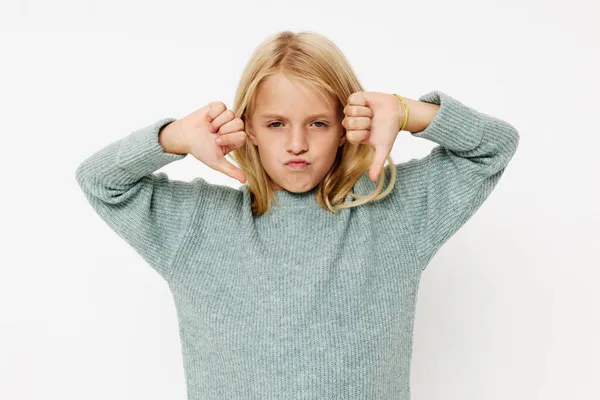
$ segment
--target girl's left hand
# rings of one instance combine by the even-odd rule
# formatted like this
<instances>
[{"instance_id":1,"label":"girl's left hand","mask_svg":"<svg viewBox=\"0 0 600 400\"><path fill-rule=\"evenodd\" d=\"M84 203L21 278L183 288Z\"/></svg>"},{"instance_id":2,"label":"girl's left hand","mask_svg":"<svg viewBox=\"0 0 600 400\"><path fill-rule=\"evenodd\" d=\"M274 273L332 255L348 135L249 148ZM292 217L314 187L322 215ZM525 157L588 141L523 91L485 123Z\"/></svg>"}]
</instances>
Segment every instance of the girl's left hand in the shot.
<instances>
[{"instance_id":1,"label":"girl's left hand","mask_svg":"<svg viewBox=\"0 0 600 400\"><path fill-rule=\"evenodd\" d=\"M354 92L348 98L348 102L343 111L345 115L342 124L346 131L346 140L352 143L369 144L374 146L375 152L372 164L369 171L369 177L374 182L378 179L379 175L392 148L404 120L404 110L399 99L392 94L377 92Z\"/></svg>"}]
</instances>

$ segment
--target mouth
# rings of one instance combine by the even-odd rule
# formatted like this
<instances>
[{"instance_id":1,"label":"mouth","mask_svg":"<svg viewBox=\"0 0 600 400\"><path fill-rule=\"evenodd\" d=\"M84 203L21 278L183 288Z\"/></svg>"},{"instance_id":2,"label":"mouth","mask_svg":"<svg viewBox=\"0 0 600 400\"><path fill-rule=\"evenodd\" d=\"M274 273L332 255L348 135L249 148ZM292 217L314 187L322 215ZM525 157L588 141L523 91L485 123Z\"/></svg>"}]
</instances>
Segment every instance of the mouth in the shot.
<instances>
[{"instance_id":1,"label":"mouth","mask_svg":"<svg viewBox=\"0 0 600 400\"><path fill-rule=\"evenodd\" d=\"M307 168L309 164L310 163L302 162L290 162L286 164L287 167L293 170L302 170Z\"/></svg>"}]
</instances>

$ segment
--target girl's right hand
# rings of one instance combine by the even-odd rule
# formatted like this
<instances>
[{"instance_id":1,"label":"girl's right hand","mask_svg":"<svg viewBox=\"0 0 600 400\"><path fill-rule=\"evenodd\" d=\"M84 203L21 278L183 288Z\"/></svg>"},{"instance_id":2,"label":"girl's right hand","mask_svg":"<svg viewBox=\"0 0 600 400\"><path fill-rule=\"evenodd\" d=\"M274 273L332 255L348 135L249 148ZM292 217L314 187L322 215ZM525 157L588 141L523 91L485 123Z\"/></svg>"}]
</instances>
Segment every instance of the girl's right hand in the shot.
<instances>
[{"instance_id":1,"label":"girl's right hand","mask_svg":"<svg viewBox=\"0 0 600 400\"><path fill-rule=\"evenodd\" d=\"M235 114L222 102L212 102L181 119L177 120L182 138L186 144L187 152L206 165L213 169L221 172L245 184L246 178L244 172L226 159L225 155L244 144L247 138L244 128L244 124L241 118L235 118ZM216 143L217 138L222 139L222 143Z\"/></svg>"}]
</instances>

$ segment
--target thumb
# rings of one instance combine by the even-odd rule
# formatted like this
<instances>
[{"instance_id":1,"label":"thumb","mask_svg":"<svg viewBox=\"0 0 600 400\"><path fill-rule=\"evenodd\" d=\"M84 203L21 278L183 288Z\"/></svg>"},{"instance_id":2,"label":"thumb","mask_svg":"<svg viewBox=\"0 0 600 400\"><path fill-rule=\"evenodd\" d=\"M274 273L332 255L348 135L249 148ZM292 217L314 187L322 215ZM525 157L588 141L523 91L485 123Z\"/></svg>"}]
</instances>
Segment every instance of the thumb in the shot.
<instances>
[{"instance_id":1,"label":"thumb","mask_svg":"<svg viewBox=\"0 0 600 400\"><path fill-rule=\"evenodd\" d=\"M373 159L372 164L369 171L369 177L373 182L377 181L378 177L384 166L386 159L389 154L391 150L387 145L375 145L375 153Z\"/></svg>"},{"instance_id":2,"label":"thumb","mask_svg":"<svg viewBox=\"0 0 600 400\"><path fill-rule=\"evenodd\" d=\"M231 163L224 157L220 158L216 161L216 167L215 169L241 182L242 184L246 182L246 176L242 170Z\"/></svg>"}]
</instances>

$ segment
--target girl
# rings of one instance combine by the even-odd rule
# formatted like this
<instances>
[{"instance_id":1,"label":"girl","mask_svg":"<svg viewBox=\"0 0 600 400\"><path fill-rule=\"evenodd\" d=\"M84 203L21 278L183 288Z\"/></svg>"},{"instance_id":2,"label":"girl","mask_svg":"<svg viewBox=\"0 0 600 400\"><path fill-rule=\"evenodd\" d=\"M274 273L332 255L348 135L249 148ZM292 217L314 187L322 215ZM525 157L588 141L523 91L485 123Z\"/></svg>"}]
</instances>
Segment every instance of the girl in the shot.
<instances>
[{"instance_id":1,"label":"girl","mask_svg":"<svg viewBox=\"0 0 600 400\"><path fill-rule=\"evenodd\" d=\"M493 190L516 150L520 136L512 125L468 107L438 90L413 100L387 93L365 92L341 52L332 42L317 33L285 31L267 38L253 54L241 78L232 111L221 102L212 102L181 119L164 118L137 130L88 157L77 167L76 179L96 213L146 260L168 283L177 308L188 399L410 399L410 371L413 319L420 276L434 254L476 211ZM212 184L199 177L189 182L170 180L165 173L153 173L169 163L185 158L187 154L243 183L239 189ZM439 144L425 157L394 165L389 155L398 132L404 130ZM239 169L224 158L228 154L237 162Z\"/></svg>"}]
</instances>

